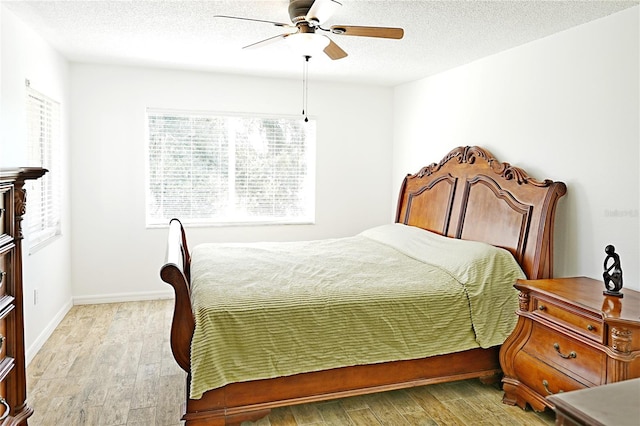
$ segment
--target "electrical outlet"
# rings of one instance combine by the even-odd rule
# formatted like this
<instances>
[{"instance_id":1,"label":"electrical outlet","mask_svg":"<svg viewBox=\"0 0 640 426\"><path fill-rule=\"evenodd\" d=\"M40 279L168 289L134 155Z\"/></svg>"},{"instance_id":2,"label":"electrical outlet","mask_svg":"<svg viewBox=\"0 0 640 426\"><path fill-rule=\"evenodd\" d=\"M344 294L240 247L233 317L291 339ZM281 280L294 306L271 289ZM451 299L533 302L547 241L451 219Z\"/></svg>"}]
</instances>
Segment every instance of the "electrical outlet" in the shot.
<instances>
[{"instance_id":1,"label":"electrical outlet","mask_svg":"<svg viewBox=\"0 0 640 426\"><path fill-rule=\"evenodd\" d=\"M38 301L38 290L37 288L33 290L33 300L34 306L37 305Z\"/></svg>"}]
</instances>

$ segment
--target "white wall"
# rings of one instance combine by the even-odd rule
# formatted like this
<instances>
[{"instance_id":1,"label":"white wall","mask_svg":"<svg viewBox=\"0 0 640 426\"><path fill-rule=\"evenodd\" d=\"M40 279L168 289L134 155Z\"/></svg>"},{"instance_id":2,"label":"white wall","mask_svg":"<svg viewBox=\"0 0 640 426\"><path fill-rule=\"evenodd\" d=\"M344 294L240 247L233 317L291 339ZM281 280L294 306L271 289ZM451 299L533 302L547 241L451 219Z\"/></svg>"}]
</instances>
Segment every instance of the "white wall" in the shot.
<instances>
[{"instance_id":1,"label":"white wall","mask_svg":"<svg viewBox=\"0 0 640 426\"><path fill-rule=\"evenodd\" d=\"M165 255L166 229L145 229L144 171L145 167L145 108L150 107L202 110L286 114L297 115L301 110L301 81L265 79L180 71L75 64L71 67L72 93L72 118L71 128L73 223L72 258L73 295L76 303L166 296L172 289L160 280L159 273ZM392 88L322 83L311 79L309 86L309 112L317 121L316 225L200 228L187 228L191 246L202 241L243 241L311 239L350 235L371 226L392 221L393 208L388 202L391 192Z\"/></svg>"},{"instance_id":2,"label":"white wall","mask_svg":"<svg viewBox=\"0 0 640 426\"><path fill-rule=\"evenodd\" d=\"M639 6L610 16L472 63L432 77L397 87L394 93L394 149L393 180L395 184L408 171L417 171L427 159L438 161L455 146L480 145L490 150L498 159L522 167L534 177L565 181L569 193L560 200L556 221L555 276L585 275L601 280L606 244L613 244L621 257L625 287L640 290L639 175L640 114L639 109Z\"/></svg>"},{"instance_id":3,"label":"white wall","mask_svg":"<svg viewBox=\"0 0 640 426\"><path fill-rule=\"evenodd\" d=\"M69 184L68 159L69 73L67 61L54 50L32 30L15 17L9 10L0 4L1 34L1 60L0 96L2 119L0 123L0 167L14 167L27 166L26 133L25 90L25 79L29 79L32 87L61 103L62 122L63 168L56 173L63 173L62 236L31 255L23 244L25 339L27 363L36 352L71 306ZM39 291L38 304L34 304L33 292L36 287ZM27 196L27 216L29 208Z\"/></svg>"}]
</instances>

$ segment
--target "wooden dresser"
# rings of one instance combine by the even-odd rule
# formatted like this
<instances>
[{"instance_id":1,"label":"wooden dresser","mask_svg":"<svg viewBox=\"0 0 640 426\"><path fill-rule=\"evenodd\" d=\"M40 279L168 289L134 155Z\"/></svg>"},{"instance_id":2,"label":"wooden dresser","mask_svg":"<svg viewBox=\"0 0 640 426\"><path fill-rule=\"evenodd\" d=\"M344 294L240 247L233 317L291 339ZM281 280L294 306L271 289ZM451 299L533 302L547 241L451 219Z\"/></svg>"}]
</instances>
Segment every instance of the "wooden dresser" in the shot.
<instances>
[{"instance_id":1,"label":"wooden dresser","mask_svg":"<svg viewBox=\"0 0 640 426\"><path fill-rule=\"evenodd\" d=\"M0 169L0 425L4 426L26 424L28 417L34 412L26 403L26 384L22 276L22 258L21 243L23 238L22 229L22 222L26 207L26 193L24 186L26 180L39 178L47 172L43 168L20 168L18 169Z\"/></svg>"},{"instance_id":2,"label":"wooden dresser","mask_svg":"<svg viewBox=\"0 0 640 426\"><path fill-rule=\"evenodd\" d=\"M556 393L585 388L640 377L640 293L623 287L624 298L603 295L604 286L603 282L585 277L537 280L519 280L515 286L519 291L518 325L500 349L500 362L504 373L503 382L504 395L503 402L525 408L527 404L537 411L555 407L546 397Z\"/></svg>"}]
</instances>

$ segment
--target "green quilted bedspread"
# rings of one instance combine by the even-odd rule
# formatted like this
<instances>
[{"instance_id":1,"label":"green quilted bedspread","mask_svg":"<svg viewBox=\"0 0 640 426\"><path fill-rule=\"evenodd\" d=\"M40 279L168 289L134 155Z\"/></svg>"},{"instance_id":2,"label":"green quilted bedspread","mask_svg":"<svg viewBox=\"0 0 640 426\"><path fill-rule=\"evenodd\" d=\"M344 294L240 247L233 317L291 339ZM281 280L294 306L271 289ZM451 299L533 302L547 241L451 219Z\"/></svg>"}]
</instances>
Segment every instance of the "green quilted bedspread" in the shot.
<instances>
[{"instance_id":1,"label":"green quilted bedspread","mask_svg":"<svg viewBox=\"0 0 640 426\"><path fill-rule=\"evenodd\" d=\"M200 244L191 252L192 302L196 325L191 348L191 398L198 399L204 392L230 383L283 376L339 367L418 358L501 344L516 325L517 294L512 284L524 275L509 252L485 244L447 238L399 223L370 229L354 237L313 241L241 244Z\"/></svg>"}]
</instances>

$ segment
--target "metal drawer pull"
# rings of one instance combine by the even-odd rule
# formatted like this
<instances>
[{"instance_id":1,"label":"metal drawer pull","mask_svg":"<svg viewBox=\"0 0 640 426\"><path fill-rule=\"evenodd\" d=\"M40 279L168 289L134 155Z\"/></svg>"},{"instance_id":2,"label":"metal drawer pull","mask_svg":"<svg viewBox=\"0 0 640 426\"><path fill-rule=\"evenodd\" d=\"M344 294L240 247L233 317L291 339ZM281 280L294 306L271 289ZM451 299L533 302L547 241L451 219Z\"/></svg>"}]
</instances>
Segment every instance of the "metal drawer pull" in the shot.
<instances>
[{"instance_id":1,"label":"metal drawer pull","mask_svg":"<svg viewBox=\"0 0 640 426\"><path fill-rule=\"evenodd\" d=\"M544 388L548 395L553 395L553 392L550 391L548 387L549 384L547 380L543 380L542 383ZM562 393L564 392L563 390L559 390L558 393Z\"/></svg>"},{"instance_id":2,"label":"metal drawer pull","mask_svg":"<svg viewBox=\"0 0 640 426\"><path fill-rule=\"evenodd\" d=\"M571 351L568 355L562 354L560 351L560 346L558 343L554 343L553 347L554 347L559 356L566 359L572 358L576 358L577 356L576 352L575 351Z\"/></svg>"},{"instance_id":3,"label":"metal drawer pull","mask_svg":"<svg viewBox=\"0 0 640 426\"><path fill-rule=\"evenodd\" d=\"M0 417L0 421L1 421L7 418L9 414L10 410L10 408L7 402L4 398L0 397L0 404L2 404L5 408L5 409L4 413Z\"/></svg>"},{"instance_id":4,"label":"metal drawer pull","mask_svg":"<svg viewBox=\"0 0 640 426\"><path fill-rule=\"evenodd\" d=\"M543 311L547 310L546 309L546 306L541 304L541 305L538 306L538 310Z\"/></svg>"},{"instance_id":5,"label":"metal drawer pull","mask_svg":"<svg viewBox=\"0 0 640 426\"><path fill-rule=\"evenodd\" d=\"M595 330L595 327L593 325L589 324L588 326L587 324L587 330L591 331Z\"/></svg>"},{"instance_id":6,"label":"metal drawer pull","mask_svg":"<svg viewBox=\"0 0 640 426\"><path fill-rule=\"evenodd\" d=\"M2 345L3 347L5 340L6 342L6 337L0 334L0 351L2 351Z\"/></svg>"}]
</instances>

